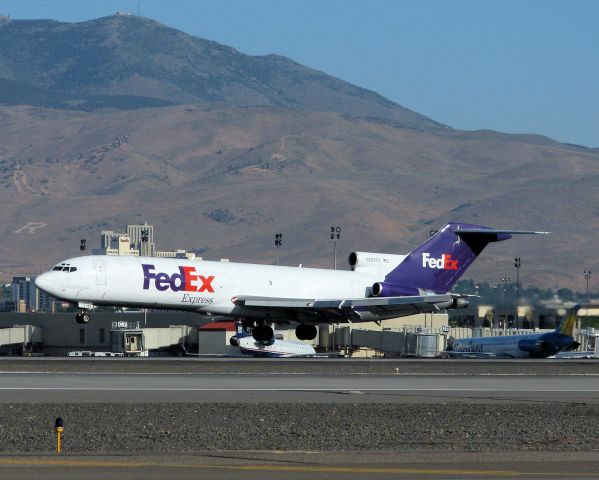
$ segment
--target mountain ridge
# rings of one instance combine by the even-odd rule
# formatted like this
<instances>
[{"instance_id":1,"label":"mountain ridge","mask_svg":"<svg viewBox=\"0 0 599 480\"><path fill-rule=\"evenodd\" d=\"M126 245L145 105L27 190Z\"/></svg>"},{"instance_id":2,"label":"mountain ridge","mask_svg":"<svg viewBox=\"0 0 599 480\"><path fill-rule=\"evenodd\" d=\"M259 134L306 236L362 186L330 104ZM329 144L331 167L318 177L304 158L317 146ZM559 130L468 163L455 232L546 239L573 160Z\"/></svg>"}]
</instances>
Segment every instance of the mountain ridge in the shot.
<instances>
[{"instance_id":1,"label":"mountain ridge","mask_svg":"<svg viewBox=\"0 0 599 480\"><path fill-rule=\"evenodd\" d=\"M252 56L213 41L189 35L150 19L125 15L113 15L83 22L73 23L38 20L11 20L0 25L0 77L19 81L41 88L83 95L122 95L152 98L172 103L221 102L236 106L253 106L266 105L310 111L328 110L353 116L380 118L406 127L420 129L441 129L446 127L424 116L403 107L370 90L359 87L276 54ZM30 42L32 34L42 38L39 42Z\"/></svg>"}]
</instances>

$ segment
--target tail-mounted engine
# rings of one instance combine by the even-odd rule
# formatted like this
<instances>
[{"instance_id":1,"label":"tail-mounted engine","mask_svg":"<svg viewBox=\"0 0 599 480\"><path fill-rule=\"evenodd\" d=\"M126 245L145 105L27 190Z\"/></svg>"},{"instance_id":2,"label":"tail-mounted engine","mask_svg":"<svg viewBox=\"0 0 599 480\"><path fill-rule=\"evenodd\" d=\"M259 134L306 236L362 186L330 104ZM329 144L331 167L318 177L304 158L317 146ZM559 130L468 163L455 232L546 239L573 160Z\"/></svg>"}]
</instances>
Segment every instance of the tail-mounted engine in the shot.
<instances>
[{"instance_id":1,"label":"tail-mounted engine","mask_svg":"<svg viewBox=\"0 0 599 480\"><path fill-rule=\"evenodd\" d=\"M356 271L362 273L366 273L380 275L383 277L397 267L406 257L405 255L400 255L366 252L352 252L347 259L352 271Z\"/></svg>"}]
</instances>

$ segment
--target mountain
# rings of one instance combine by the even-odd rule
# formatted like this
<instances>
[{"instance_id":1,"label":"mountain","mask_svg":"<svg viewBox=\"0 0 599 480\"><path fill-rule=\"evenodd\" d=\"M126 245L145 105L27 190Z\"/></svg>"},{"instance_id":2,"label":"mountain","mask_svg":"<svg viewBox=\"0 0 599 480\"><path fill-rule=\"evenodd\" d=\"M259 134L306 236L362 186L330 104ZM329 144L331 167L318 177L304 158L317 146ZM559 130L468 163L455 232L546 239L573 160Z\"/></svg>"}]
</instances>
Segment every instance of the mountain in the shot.
<instances>
[{"instance_id":1,"label":"mountain","mask_svg":"<svg viewBox=\"0 0 599 480\"><path fill-rule=\"evenodd\" d=\"M180 104L200 102L220 103L230 106L269 106L308 111L332 111L346 115L379 120L410 128L425 130L444 128L441 124L400 106L375 93L306 67L278 55L250 56L218 43L189 35L149 19L130 15L115 15L81 23L66 23L47 20L6 20L0 23L0 79L13 82L8 90L0 81L0 103L15 104L11 89L18 89L20 98L24 98L28 104L56 108L79 108L91 110L108 106L125 109L169 104Z\"/></svg>"},{"instance_id":2,"label":"mountain","mask_svg":"<svg viewBox=\"0 0 599 480\"><path fill-rule=\"evenodd\" d=\"M595 261L599 208L596 186L599 179L599 150L564 144L537 135L510 135L484 130L469 132L448 128L362 89L278 57L250 57L223 46L170 29L150 20L133 17L109 17L79 24L14 20L0 25L0 91L8 101L0 110L0 278L45 270L59 259L78 255L79 239L86 238L91 248L98 246L101 229L123 231L126 224L146 221L155 225L158 248L196 250L206 258L275 263L274 233L284 233L280 255L282 264L332 265L331 224L343 229L337 248L340 266L351 249L404 253L423 241L430 231L451 220L508 228L550 230L551 236L518 238L489 248L466 274L478 280L499 283L502 277L515 278L513 256L522 257L521 281L526 284L584 290L583 269L598 269Z\"/></svg>"}]
</instances>

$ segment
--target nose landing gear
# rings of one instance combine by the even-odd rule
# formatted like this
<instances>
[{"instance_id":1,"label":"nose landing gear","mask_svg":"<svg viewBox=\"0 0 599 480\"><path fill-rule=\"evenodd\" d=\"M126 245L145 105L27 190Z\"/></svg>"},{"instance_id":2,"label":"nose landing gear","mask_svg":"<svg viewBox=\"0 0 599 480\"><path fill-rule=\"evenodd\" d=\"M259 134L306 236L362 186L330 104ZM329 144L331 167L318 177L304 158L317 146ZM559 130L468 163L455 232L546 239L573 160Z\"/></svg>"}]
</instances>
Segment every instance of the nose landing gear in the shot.
<instances>
[{"instance_id":1,"label":"nose landing gear","mask_svg":"<svg viewBox=\"0 0 599 480\"><path fill-rule=\"evenodd\" d=\"M90 317L89 315L85 309L84 308L81 312L76 315L76 322L79 324L86 324L90 321Z\"/></svg>"}]
</instances>

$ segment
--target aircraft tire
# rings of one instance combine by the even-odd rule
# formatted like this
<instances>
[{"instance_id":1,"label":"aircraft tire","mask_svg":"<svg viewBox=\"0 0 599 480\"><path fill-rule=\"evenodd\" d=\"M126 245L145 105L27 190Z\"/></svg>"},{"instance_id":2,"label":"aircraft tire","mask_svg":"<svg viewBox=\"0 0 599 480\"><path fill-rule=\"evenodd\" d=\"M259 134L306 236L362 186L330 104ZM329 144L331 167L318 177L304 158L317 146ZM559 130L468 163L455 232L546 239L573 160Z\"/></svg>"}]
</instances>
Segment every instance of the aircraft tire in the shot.
<instances>
[{"instance_id":1,"label":"aircraft tire","mask_svg":"<svg viewBox=\"0 0 599 480\"><path fill-rule=\"evenodd\" d=\"M315 339L317 334L317 330L315 325L304 325L305 329L304 340L313 340Z\"/></svg>"},{"instance_id":2,"label":"aircraft tire","mask_svg":"<svg viewBox=\"0 0 599 480\"><path fill-rule=\"evenodd\" d=\"M315 325L309 325L301 324L296 327L296 336L298 340L312 340L316 338L317 332Z\"/></svg>"},{"instance_id":3,"label":"aircraft tire","mask_svg":"<svg viewBox=\"0 0 599 480\"><path fill-rule=\"evenodd\" d=\"M296 327L295 334L298 340L305 340L306 331L305 326L306 325L301 324Z\"/></svg>"},{"instance_id":4,"label":"aircraft tire","mask_svg":"<svg viewBox=\"0 0 599 480\"><path fill-rule=\"evenodd\" d=\"M252 333L253 338L257 341L262 342L269 342L273 340L274 334L273 330L270 326L266 325L255 326Z\"/></svg>"}]
</instances>

